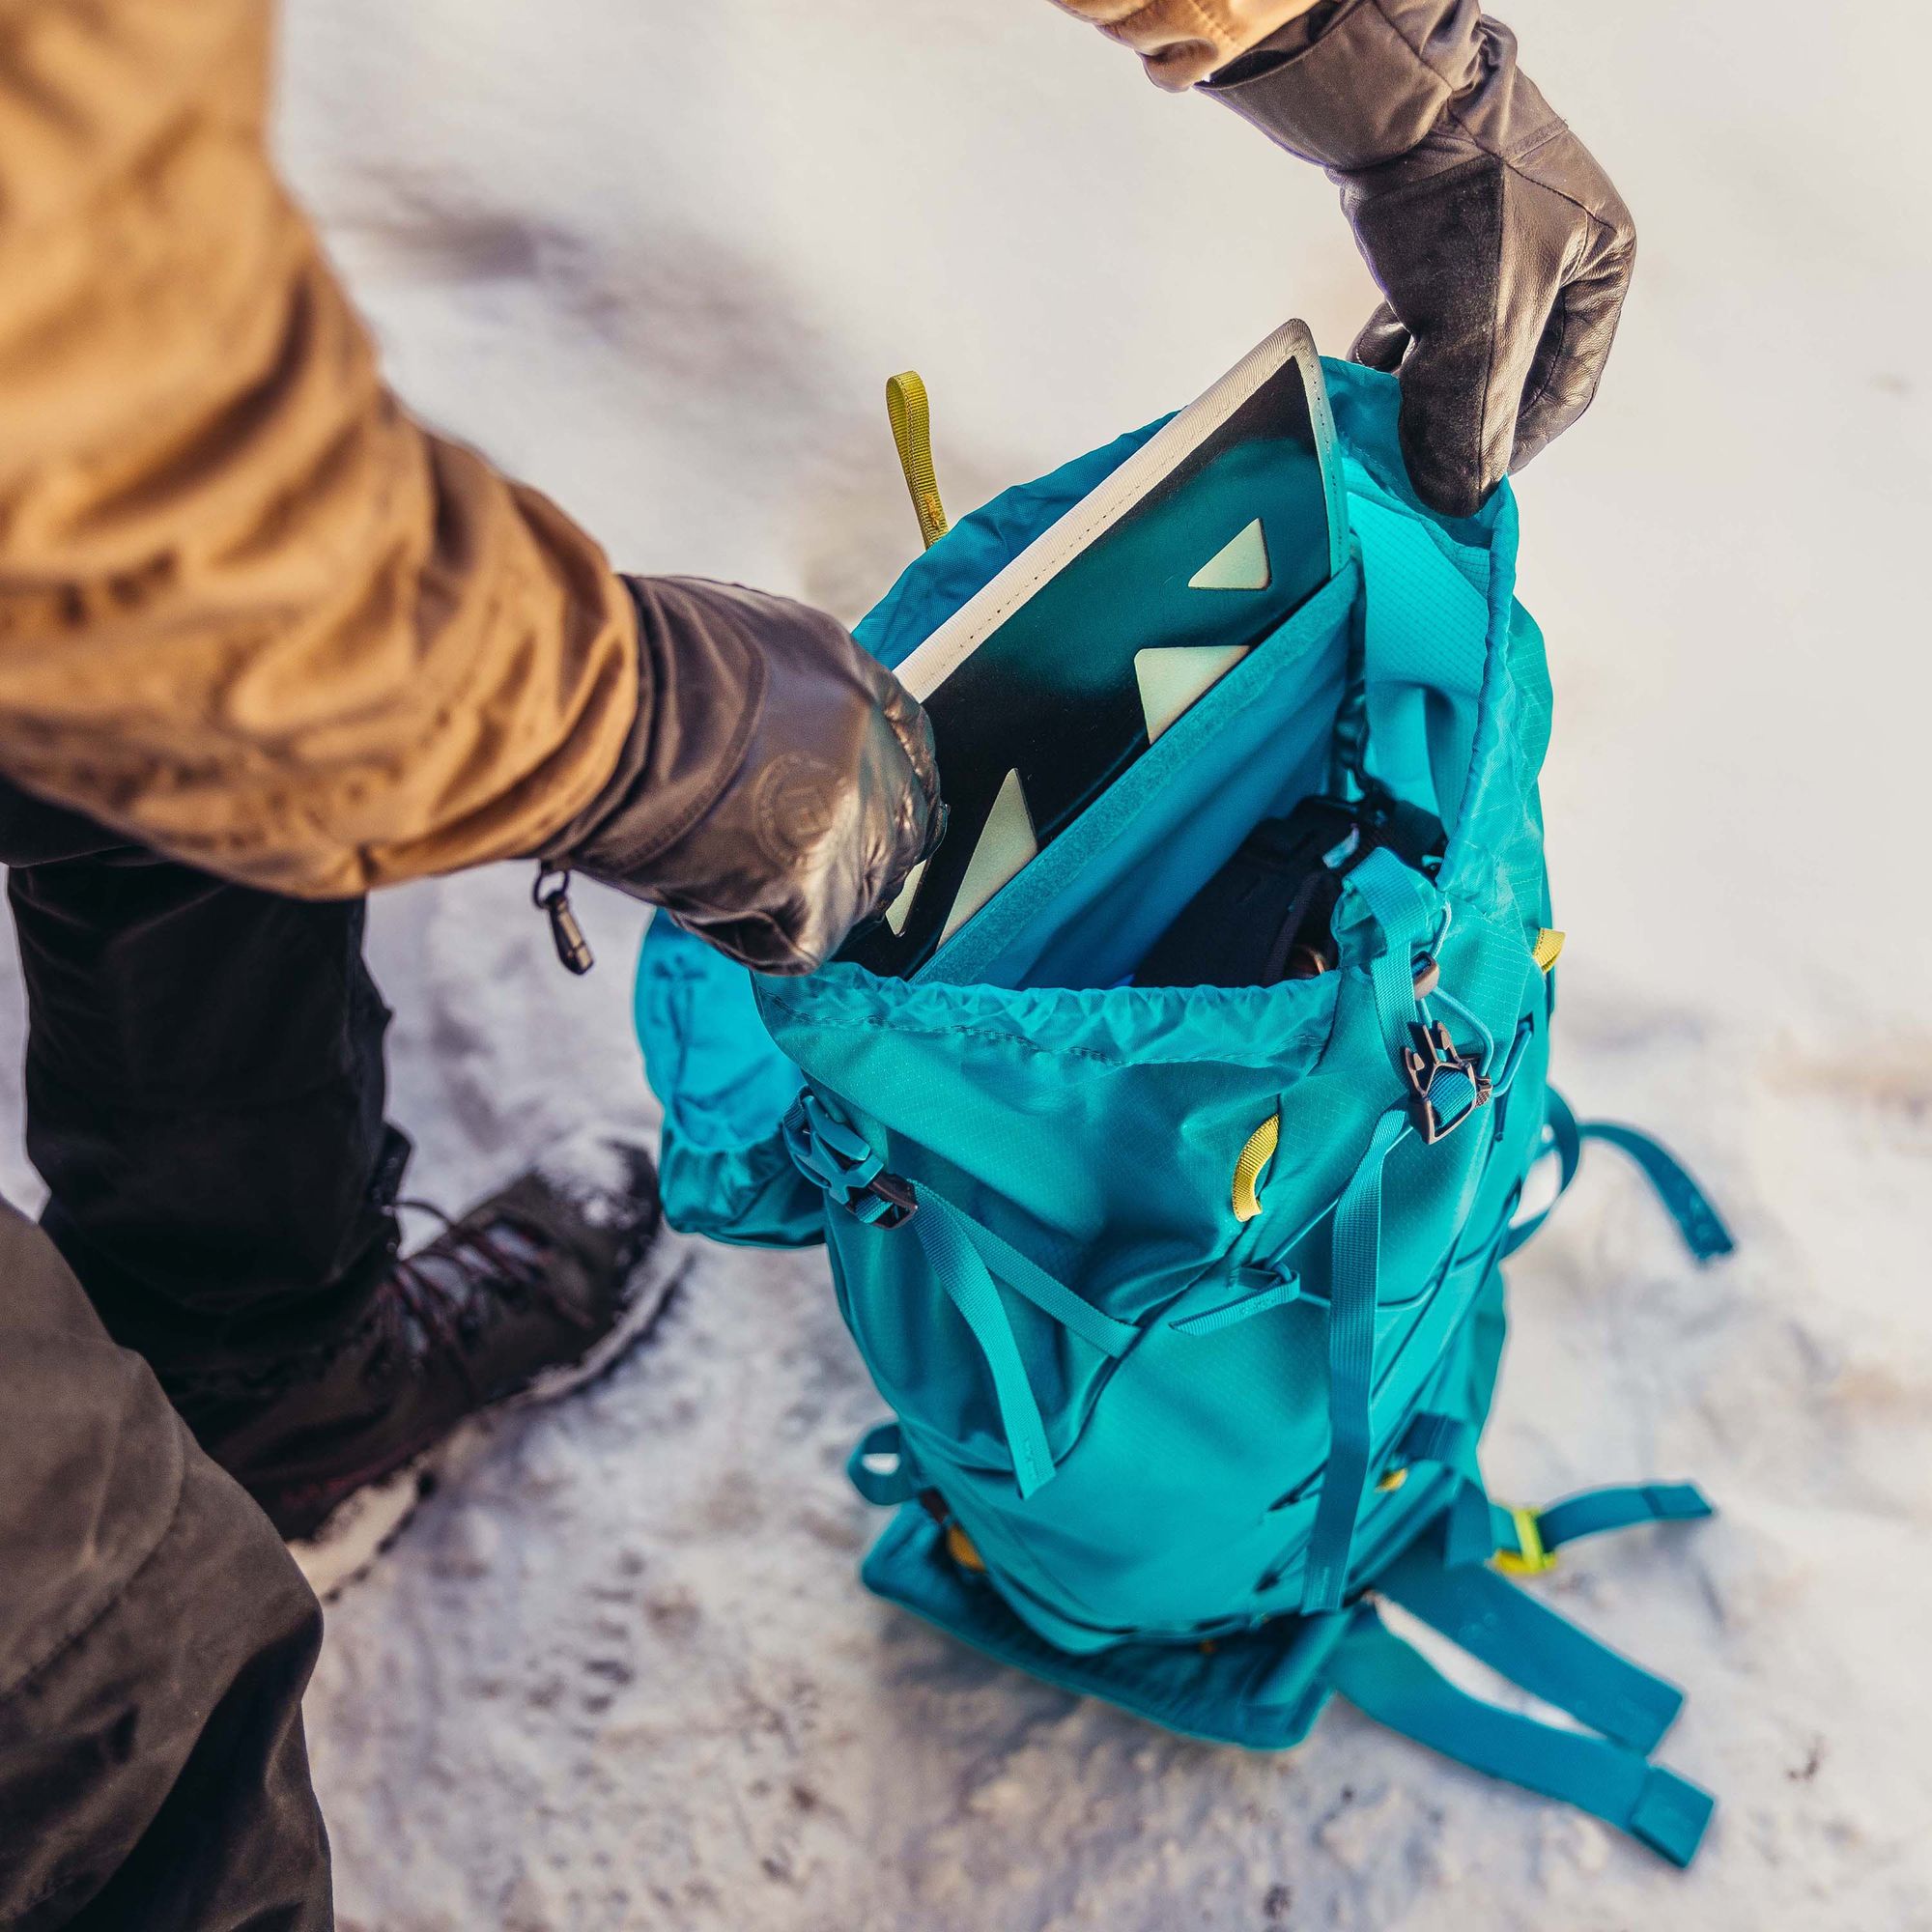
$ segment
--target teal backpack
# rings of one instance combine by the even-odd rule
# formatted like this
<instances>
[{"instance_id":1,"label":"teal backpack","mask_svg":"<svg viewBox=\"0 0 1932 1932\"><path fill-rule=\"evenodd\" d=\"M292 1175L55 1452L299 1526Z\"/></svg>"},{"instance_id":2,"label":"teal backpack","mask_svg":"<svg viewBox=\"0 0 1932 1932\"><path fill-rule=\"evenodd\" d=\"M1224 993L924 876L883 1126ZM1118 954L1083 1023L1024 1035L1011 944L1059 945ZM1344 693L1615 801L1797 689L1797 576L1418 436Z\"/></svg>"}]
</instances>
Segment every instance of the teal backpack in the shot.
<instances>
[{"instance_id":1,"label":"teal backpack","mask_svg":"<svg viewBox=\"0 0 1932 1932\"><path fill-rule=\"evenodd\" d=\"M1331 1694L1457 1760L1584 1808L1682 1865L1695 1854L1713 1801L1650 1759L1682 1697L1519 1587L1577 1536L1711 1513L1688 1483L1605 1488L1532 1512L1490 1500L1477 1456L1505 1334L1503 1262L1544 1218L1519 1211L1527 1175L1547 1155L1567 1187L1585 1139L1610 1141L1640 1163L1699 1261L1731 1247L1719 1216L1661 1147L1624 1127L1578 1124L1547 1082L1554 952L1536 782L1550 717L1542 636L1512 596L1517 522L1507 487L1476 518L1445 524L1413 497L1398 453L1392 379L1327 363L1352 540L1349 566L1225 677L909 982L838 963L806 980L753 980L661 920L646 941L637 1009L648 1072L666 1107L662 1175L671 1223L734 1243L828 1246L839 1307L894 1417L856 1446L852 1481L894 1515L863 1567L867 1586L997 1659L1199 1738L1270 1749L1297 1744ZM1339 969L1268 986L1179 988L1120 982L1254 824L1311 795L1373 783L1431 811L1450 835L1433 879L1378 848L1349 871L1335 918ZM912 564L857 633L887 664L898 661L1158 425L996 497ZM1384 1624L1384 1599L1577 1723L1551 1725L1465 1693Z\"/></svg>"}]
</instances>

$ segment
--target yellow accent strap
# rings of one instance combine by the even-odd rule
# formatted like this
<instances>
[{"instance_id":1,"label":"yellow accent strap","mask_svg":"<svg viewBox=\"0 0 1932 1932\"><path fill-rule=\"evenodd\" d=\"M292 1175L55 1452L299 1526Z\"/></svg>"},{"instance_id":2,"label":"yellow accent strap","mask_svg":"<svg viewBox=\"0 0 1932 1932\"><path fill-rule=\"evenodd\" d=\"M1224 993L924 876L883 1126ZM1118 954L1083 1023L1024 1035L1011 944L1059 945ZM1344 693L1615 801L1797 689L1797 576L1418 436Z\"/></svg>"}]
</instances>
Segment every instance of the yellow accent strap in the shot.
<instances>
[{"instance_id":1,"label":"yellow accent strap","mask_svg":"<svg viewBox=\"0 0 1932 1932\"><path fill-rule=\"evenodd\" d=\"M941 503L931 451L929 406L925 385L917 372L905 371L889 379L886 391L889 418L900 466L919 524L923 546L930 548L950 527Z\"/></svg>"},{"instance_id":2,"label":"yellow accent strap","mask_svg":"<svg viewBox=\"0 0 1932 1932\"><path fill-rule=\"evenodd\" d=\"M1280 1116L1276 1113L1252 1133L1240 1152L1234 1175L1232 1190L1232 1208L1236 1220L1244 1223L1258 1216L1263 1211L1257 1189L1260 1178L1277 1151L1280 1131Z\"/></svg>"},{"instance_id":3,"label":"yellow accent strap","mask_svg":"<svg viewBox=\"0 0 1932 1932\"><path fill-rule=\"evenodd\" d=\"M955 1520L947 1524L945 1535L946 1548L952 1560L962 1568L976 1572L983 1572L986 1566L968 1535Z\"/></svg>"},{"instance_id":4,"label":"yellow accent strap","mask_svg":"<svg viewBox=\"0 0 1932 1932\"><path fill-rule=\"evenodd\" d=\"M1566 935L1560 929L1541 928L1533 945L1533 959L1540 971L1547 975L1554 965L1563 950Z\"/></svg>"},{"instance_id":5,"label":"yellow accent strap","mask_svg":"<svg viewBox=\"0 0 1932 1932\"><path fill-rule=\"evenodd\" d=\"M1518 1542L1518 1549L1498 1549L1493 1558L1496 1569L1509 1575L1526 1577L1541 1575L1554 1568L1558 1560L1557 1552L1546 1549L1542 1540L1537 1512L1522 1507L1509 1507Z\"/></svg>"}]
</instances>

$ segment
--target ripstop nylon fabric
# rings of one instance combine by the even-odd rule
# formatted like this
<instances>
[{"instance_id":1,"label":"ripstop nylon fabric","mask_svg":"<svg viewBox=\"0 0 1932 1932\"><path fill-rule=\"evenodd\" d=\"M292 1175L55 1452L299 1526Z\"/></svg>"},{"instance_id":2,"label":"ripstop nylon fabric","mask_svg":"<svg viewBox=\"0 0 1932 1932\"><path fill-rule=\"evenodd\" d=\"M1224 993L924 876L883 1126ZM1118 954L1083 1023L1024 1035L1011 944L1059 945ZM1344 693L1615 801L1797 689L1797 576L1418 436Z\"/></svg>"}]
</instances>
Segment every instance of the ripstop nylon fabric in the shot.
<instances>
[{"instance_id":1,"label":"ripstop nylon fabric","mask_svg":"<svg viewBox=\"0 0 1932 1932\"><path fill-rule=\"evenodd\" d=\"M674 1224L750 1243L827 1242L839 1307L895 1420L855 1450L854 1481L899 1513L864 1566L867 1584L991 1654L1192 1734L1266 1748L1296 1743L1332 1690L1470 1763L1582 1804L1680 1862L1693 1852L1710 1801L1646 1762L1678 1695L1479 1567L1499 1548L1529 1572L1548 1560L1536 1524L1572 1533L1706 1512L1688 1485L1624 1489L1538 1517L1491 1504L1476 1453L1504 1338L1502 1272L1527 1172L1553 1153L1568 1184L1584 1133L1616 1141L1652 1178L1701 1259L1729 1244L1721 1223L1676 1162L1629 1129L1581 1129L1547 1087L1552 983L1536 952L1551 923L1536 782L1550 722L1541 634L1513 598L1516 511L1505 488L1475 518L1445 524L1416 502L1400 465L1392 380L1328 363L1355 554L1345 572L1258 645L909 982L836 963L807 980L755 982L662 921L651 930L639 985L639 1031L665 1111L665 1204ZM1334 921L1339 969L1269 987L1136 987L1121 976L1260 818L1364 778L1440 817L1449 846L1433 877L1379 851L1347 875ZM867 648L895 663L1158 425L1006 493L937 539L858 629ZM1365 1589L1381 1584L1601 1733L1588 1746L1454 1692L1379 1624Z\"/></svg>"}]
</instances>

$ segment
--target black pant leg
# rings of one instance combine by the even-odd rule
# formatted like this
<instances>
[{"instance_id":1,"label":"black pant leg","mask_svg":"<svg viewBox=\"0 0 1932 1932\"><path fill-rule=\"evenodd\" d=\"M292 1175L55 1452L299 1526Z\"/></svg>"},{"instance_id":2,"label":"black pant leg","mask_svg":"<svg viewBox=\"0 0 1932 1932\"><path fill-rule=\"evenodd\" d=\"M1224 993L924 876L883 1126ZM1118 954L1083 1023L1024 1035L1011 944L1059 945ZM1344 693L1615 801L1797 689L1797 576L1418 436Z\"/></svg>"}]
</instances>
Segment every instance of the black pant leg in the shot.
<instances>
[{"instance_id":1,"label":"black pant leg","mask_svg":"<svg viewBox=\"0 0 1932 1932\"><path fill-rule=\"evenodd\" d=\"M409 1144L384 1122L383 1037L389 1017L361 958L364 902L302 902L231 884L125 845L84 821L0 786L0 859L7 859L30 1009L26 1076L28 1152L52 1192L43 1221L117 1340L148 1356L167 1384L210 1371L259 1370L330 1339L358 1316L394 1247L392 1202Z\"/></svg>"},{"instance_id":2,"label":"black pant leg","mask_svg":"<svg viewBox=\"0 0 1932 1932\"><path fill-rule=\"evenodd\" d=\"M321 1609L268 1520L239 1487L199 1451L144 1363L112 1343L46 1235L0 1203L0 1925L21 1932L327 1932L332 1923L327 1844L309 1778L299 1704L321 1636Z\"/></svg>"}]
</instances>

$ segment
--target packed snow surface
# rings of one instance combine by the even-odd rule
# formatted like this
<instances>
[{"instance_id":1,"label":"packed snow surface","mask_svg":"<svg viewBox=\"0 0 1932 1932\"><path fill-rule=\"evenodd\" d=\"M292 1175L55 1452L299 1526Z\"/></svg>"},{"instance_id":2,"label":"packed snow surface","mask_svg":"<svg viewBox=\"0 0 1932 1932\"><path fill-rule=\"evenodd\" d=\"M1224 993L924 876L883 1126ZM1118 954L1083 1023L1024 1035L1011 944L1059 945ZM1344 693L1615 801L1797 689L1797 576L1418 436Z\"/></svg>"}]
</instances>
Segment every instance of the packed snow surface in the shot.
<instances>
[{"instance_id":1,"label":"packed snow surface","mask_svg":"<svg viewBox=\"0 0 1932 1932\"><path fill-rule=\"evenodd\" d=\"M1300 1928L1908 1928L1932 1925L1932 1839L1925 1829L1932 1503L1932 1048L1921 810L1932 645L1920 591L1932 455L1918 324L1932 307L1920 106L1932 15L1889 7L1884 37L1791 1L1514 0L1526 65L1616 174L1643 233L1639 284L1596 412L1521 481L1525 598L1549 635L1559 710L1546 790L1565 957L1559 1078L1582 1109L1653 1125L1688 1156L1734 1220L1741 1252L1697 1271L1630 1171L1604 1151L1513 1277L1515 1330L1488 1459L1500 1493L1533 1500L1629 1476L1695 1477L1721 1519L1577 1548L1540 1590L1691 1694L1663 1757L1723 1801L1701 1863L1683 1875L1577 1816L1448 1766L1337 1706L1294 1754L1267 1759L1192 1745L994 1666L863 1595L853 1566L875 1523L839 1473L853 1435L880 1412L834 1308L824 1259L699 1249L657 1340L588 1395L500 1428L375 1574L334 1606L308 1716L346 1932L1028 1932ZM298 0L285 22L283 149L414 405L564 500L628 567L735 577L860 613L916 545L880 408L884 376L914 365L932 389L941 483L954 511L1190 396L1290 312L1338 353L1374 298L1323 182L1205 100L1159 96L1124 55L1037 0L711 0L693 8L585 0ZM627 1017L639 909L587 891L580 907L602 963L583 982L558 972L519 869L394 893L375 913L375 965L394 1007L393 1110L420 1143L414 1184L455 1207L578 1124L651 1117ZM10 1143L8 1192L36 1198Z\"/></svg>"}]
</instances>

